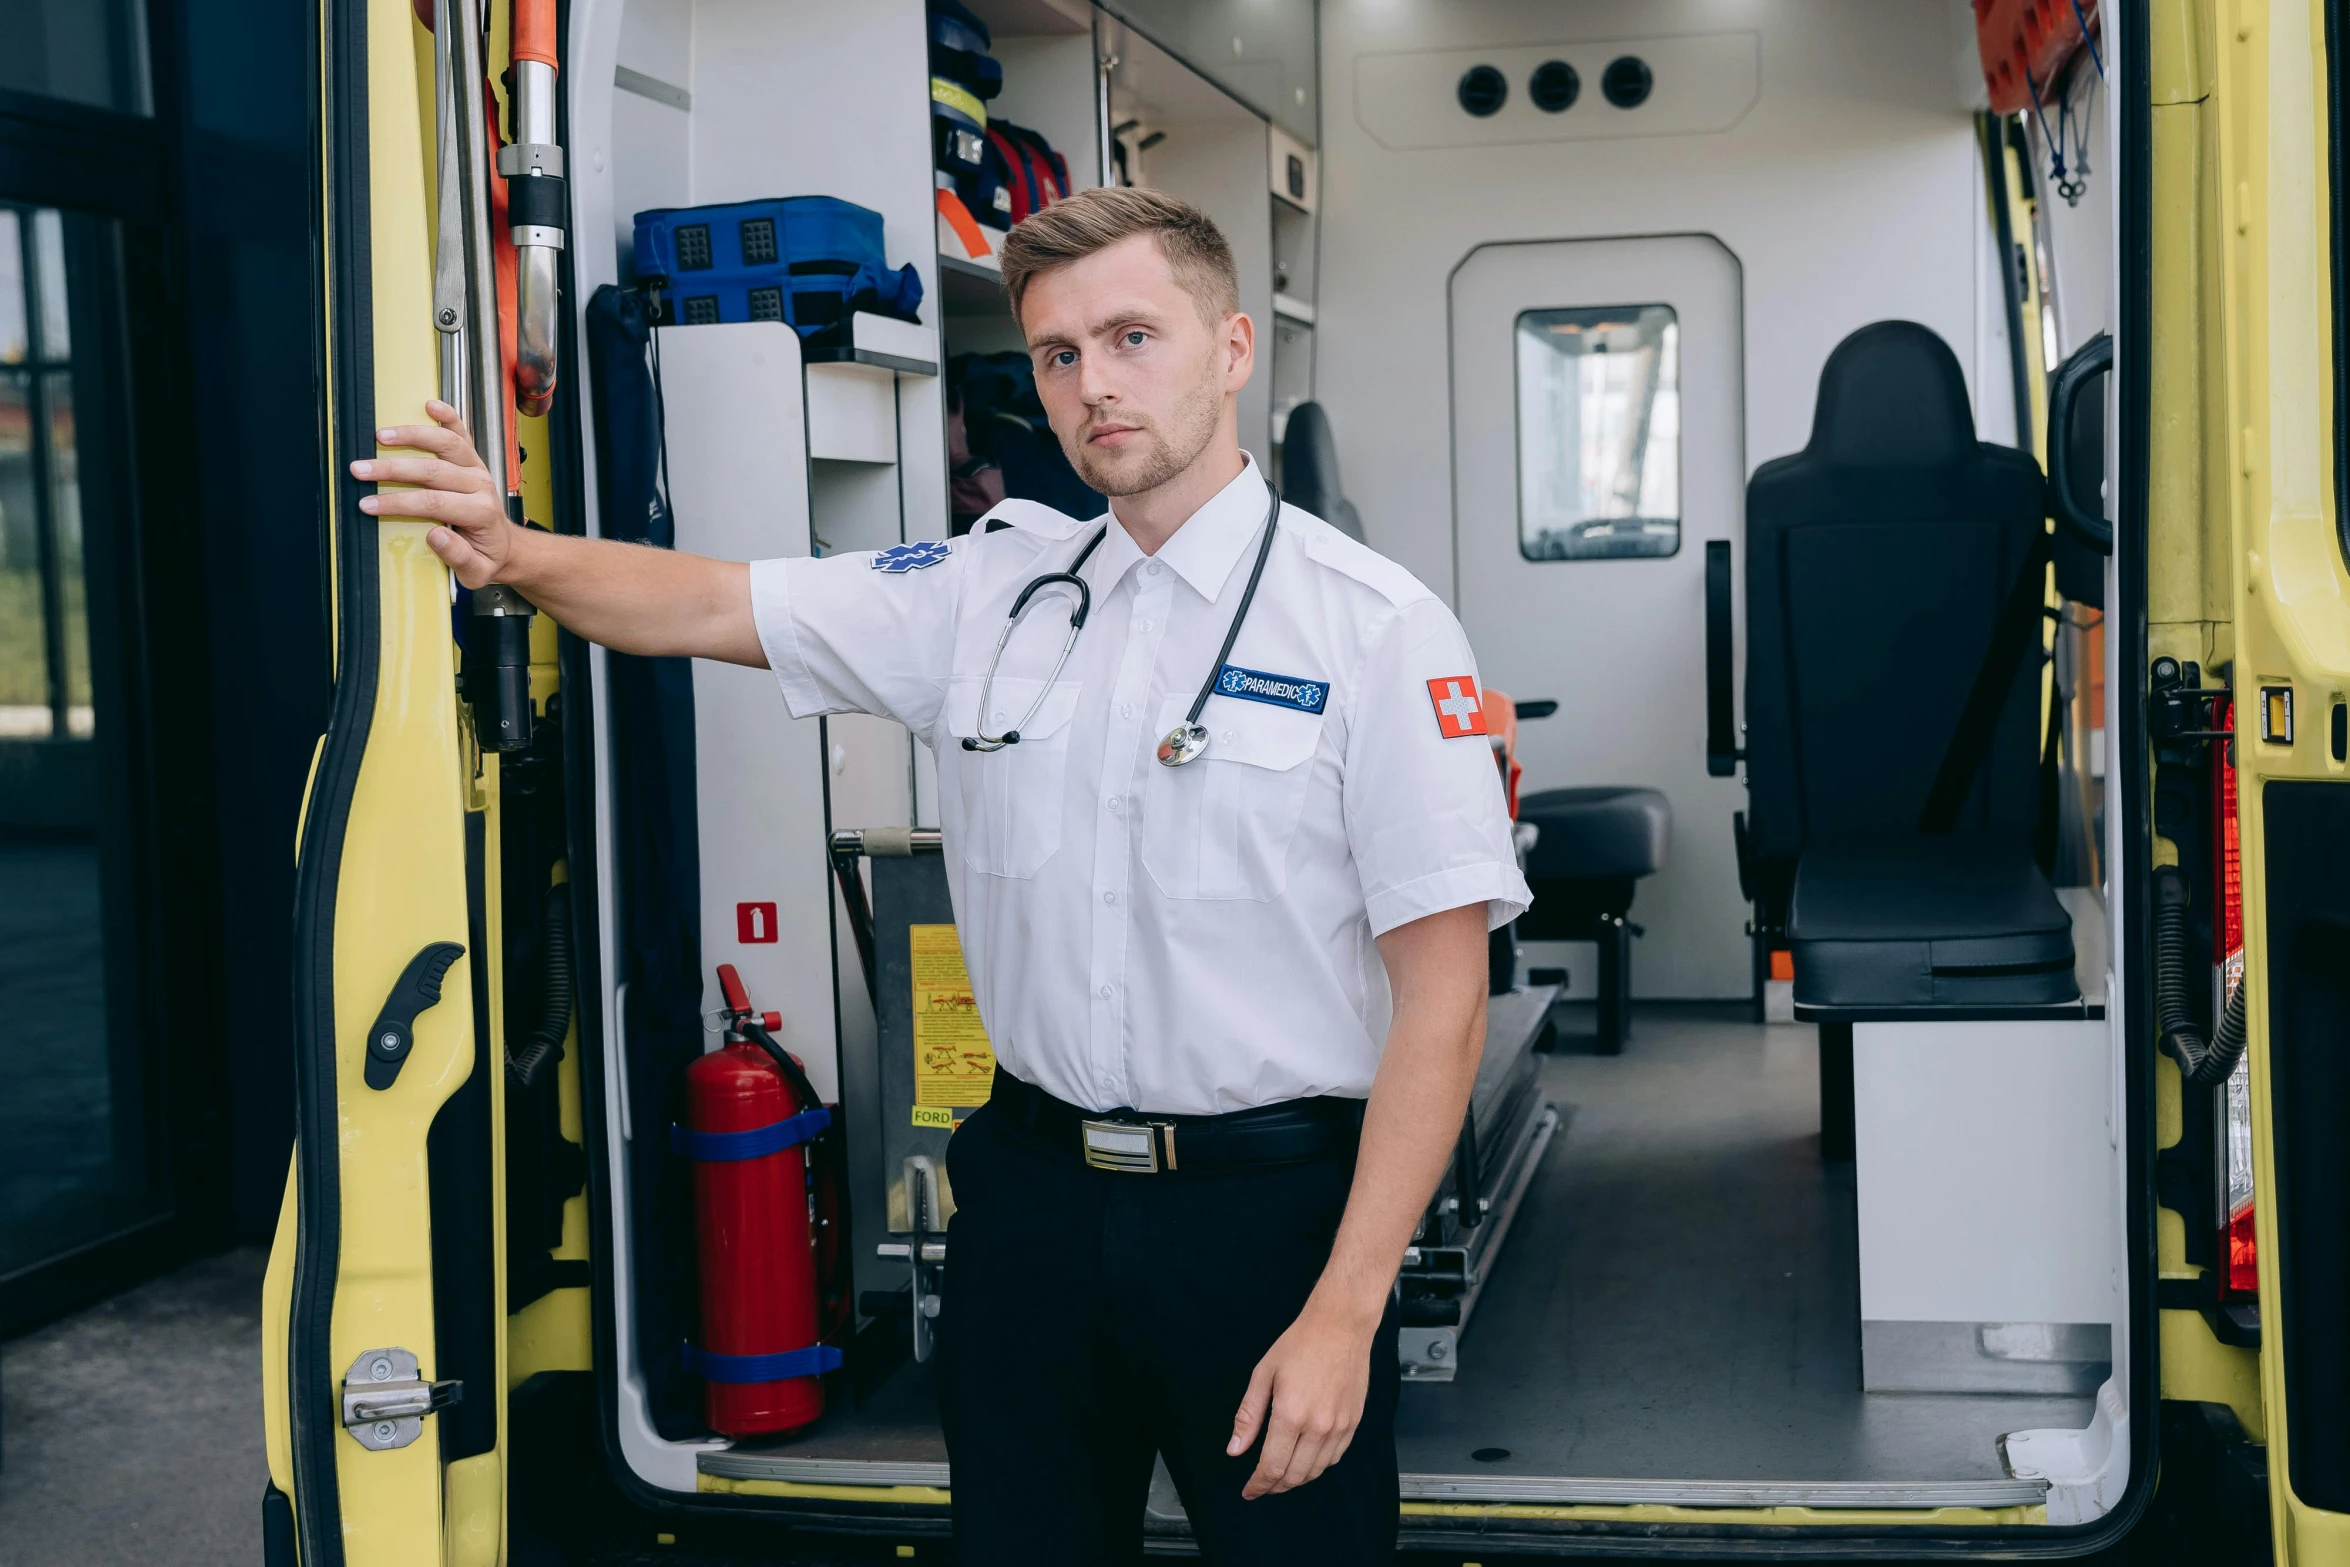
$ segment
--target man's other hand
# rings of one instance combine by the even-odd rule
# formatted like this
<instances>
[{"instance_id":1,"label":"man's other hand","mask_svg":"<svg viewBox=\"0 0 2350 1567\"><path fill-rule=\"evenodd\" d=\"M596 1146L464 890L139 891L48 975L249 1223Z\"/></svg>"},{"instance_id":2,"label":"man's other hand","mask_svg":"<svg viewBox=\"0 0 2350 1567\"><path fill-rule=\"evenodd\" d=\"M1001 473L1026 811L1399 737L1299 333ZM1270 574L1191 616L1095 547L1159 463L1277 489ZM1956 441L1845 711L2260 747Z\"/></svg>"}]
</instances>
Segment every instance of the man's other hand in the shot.
<instances>
[{"instance_id":1,"label":"man's other hand","mask_svg":"<svg viewBox=\"0 0 2350 1567\"><path fill-rule=\"evenodd\" d=\"M495 493L491 478L455 408L433 399L425 407L434 424L390 427L377 431L380 448L414 450L428 455L387 456L351 462L352 477L380 485L412 486L405 489L384 489L359 501L362 510L385 519L410 519L435 523L426 536L427 544L466 588L478 588L503 579L521 530L508 520L504 496Z\"/></svg>"},{"instance_id":2,"label":"man's other hand","mask_svg":"<svg viewBox=\"0 0 2350 1567\"><path fill-rule=\"evenodd\" d=\"M1227 1455L1239 1457L1264 1433L1259 1460L1241 1494L1248 1500L1297 1488L1318 1477L1344 1455L1361 1420L1369 1385L1370 1359L1379 1318L1356 1322L1343 1312L1312 1301L1258 1363L1236 1416Z\"/></svg>"}]
</instances>

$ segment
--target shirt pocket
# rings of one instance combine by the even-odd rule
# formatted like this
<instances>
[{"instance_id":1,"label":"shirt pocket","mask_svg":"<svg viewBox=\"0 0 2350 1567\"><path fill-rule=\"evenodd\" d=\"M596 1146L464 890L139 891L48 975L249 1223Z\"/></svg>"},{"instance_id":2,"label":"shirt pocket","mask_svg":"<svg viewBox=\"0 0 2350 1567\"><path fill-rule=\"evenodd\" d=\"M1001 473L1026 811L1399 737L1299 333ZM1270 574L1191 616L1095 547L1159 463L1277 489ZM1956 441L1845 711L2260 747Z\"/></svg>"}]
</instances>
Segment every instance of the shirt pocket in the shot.
<instances>
[{"instance_id":1,"label":"shirt pocket","mask_svg":"<svg viewBox=\"0 0 2350 1567\"><path fill-rule=\"evenodd\" d=\"M1081 688L1078 682L1045 683L1033 678L998 677L988 691L989 705L984 715L979 708L983 677L953 677L946 695L945 726L956 752L942 769L954 776L953 797L959 807L958 839L965 864L975 872L1002 877L1031 879L1059 848L1072 720ZM995 751L965 751L961 741L1019 726L1020 742ZM1033 717L1021 722L1042 691L1045 697Z\"/></svg>"},{"instance_id":2,"label":"shirt pocket","mask_svg":"<svg viewBox=\"0 0 2350 1567\"><path fill-rule=\"evenodd\" d=\"M1288 855L1308 797L1324 716L1258 703L1213 697L1202 717L1212 737L1207 752L1188 764L1170 767L1151 761L1143 793L1142 858L1155 885L1170 899L1269 901L1285 891ZM1171 697L1162 710L1150 744L1183 721L1192 698Z\"/></svg>"}]
</instances>

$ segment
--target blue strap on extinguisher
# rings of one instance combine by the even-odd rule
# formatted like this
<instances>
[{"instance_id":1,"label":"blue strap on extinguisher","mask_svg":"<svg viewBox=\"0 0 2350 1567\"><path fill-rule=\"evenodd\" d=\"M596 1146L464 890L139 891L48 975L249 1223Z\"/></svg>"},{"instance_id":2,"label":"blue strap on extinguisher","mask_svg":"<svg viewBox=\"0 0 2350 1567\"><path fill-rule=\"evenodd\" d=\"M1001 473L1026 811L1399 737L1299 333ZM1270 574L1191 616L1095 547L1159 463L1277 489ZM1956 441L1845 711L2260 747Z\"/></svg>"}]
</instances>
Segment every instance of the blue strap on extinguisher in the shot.
<instances>
[{"instance_id":1,"label":"blue strap on extinguisher","mask_svg":"<svg viewBox=\"0 0 2350 1567\"><path fill-rule=\"evenodd\" d=\"M744 1160L766 1156L810 1141L831 1126L831 1113L828 1107L817 1106L766 1126L735 1132L701 1132L673 1124L669 1132L672 1151L696 1162L723 1162Z\"/></svg>"},{"instance_id":2,"label":"blue strap on extinguisher","mask_svg":"<svg viewBox=\"0 0 2350 1567\"><path fill-rule=\"evenodd\" d=\"M681 1358L685 1371L705 1381L724 1384L760 1384L824 1374L840 1367L845 1360L841 1349L820 1343L803 1349L756 1355L729 1355L705 1351L688 1342L681 1345Z\"/></svg>"}]
</instances>

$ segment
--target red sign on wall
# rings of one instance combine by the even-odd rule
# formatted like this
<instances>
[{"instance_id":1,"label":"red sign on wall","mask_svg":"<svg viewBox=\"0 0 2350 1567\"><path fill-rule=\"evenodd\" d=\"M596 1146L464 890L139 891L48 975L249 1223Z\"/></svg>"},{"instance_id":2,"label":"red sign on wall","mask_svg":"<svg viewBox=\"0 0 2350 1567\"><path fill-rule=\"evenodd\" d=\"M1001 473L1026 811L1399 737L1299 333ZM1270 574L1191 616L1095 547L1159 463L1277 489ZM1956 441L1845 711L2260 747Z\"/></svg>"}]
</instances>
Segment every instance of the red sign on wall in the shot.
<instances>
[{"instance_id":1,"label":"red sign on wall","mask_svg":"<svg viewBox=\"0 0 2350 1567\"><path fill-rule=\"evenodd\" d=\"M778 942L777 904L772 902L742 902L737 905L738 942L745 944L772 944Z\"/></svg>"}]
</instances>

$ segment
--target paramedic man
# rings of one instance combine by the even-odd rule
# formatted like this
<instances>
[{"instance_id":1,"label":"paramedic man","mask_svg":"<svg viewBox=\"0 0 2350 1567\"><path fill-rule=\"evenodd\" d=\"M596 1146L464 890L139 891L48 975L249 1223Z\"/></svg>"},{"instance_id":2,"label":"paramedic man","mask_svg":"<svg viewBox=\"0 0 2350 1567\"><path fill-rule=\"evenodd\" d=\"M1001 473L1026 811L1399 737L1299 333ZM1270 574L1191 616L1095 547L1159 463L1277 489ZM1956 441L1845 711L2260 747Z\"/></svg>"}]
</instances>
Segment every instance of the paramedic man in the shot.
<instances>
[{"instance_id":1,"label":"paramedic man","mask_svg":"<svg viewBox=\"0 0 2350 1567\"><path fill-rule=\"evenodd\" d=\"M1003 266L1052 425L1081 476L1112 500L1114 517L1080 522L1016 501L949 549L739 564L520 530L507 523L449 409L380 442L429 452L354 463L357 478L423 486L362 501L380 515L435 520L429 544L465 583L509 582L577 634L628 651L771 666L794 715L860 709L903 720L936 754L953 903L999 1070L993 1099L957 1132L948 1159L956 1199L941 1320L941 1391L960 1561L1038 1564L1137 1560L1153 1451L1163 1452L1209 1561L1360 1563L1390 1558L1398 1522L1393 1278L1459 1130L1483 1044L1487 930L1527 904L1480 715L1468 647L1450 612L1407 573L1305 513L1286 510L1228 665L1265 677L1206 702L1207 753L1185 766L1160 766L1155 752L1216 663L1264 535L1268 486L1237 441L1236 399L1254 363L1229 249L1206 217L1163 194L1088 190L1028 219L1006 241ZM1067 589L1049 590L1012 634L986 712L979 688L1014 599L1035 576L1067 570L1100 530L1084 569L1092 611L1058 680L1045 687L1067 631ZM1081 1122L1106 1112L1163 1124L1142 1137L1157 1173L1089 1165ZM1021 742L990 752L959 743L1014 726L1043 693Z\"/></svg>"}]
</instances>

